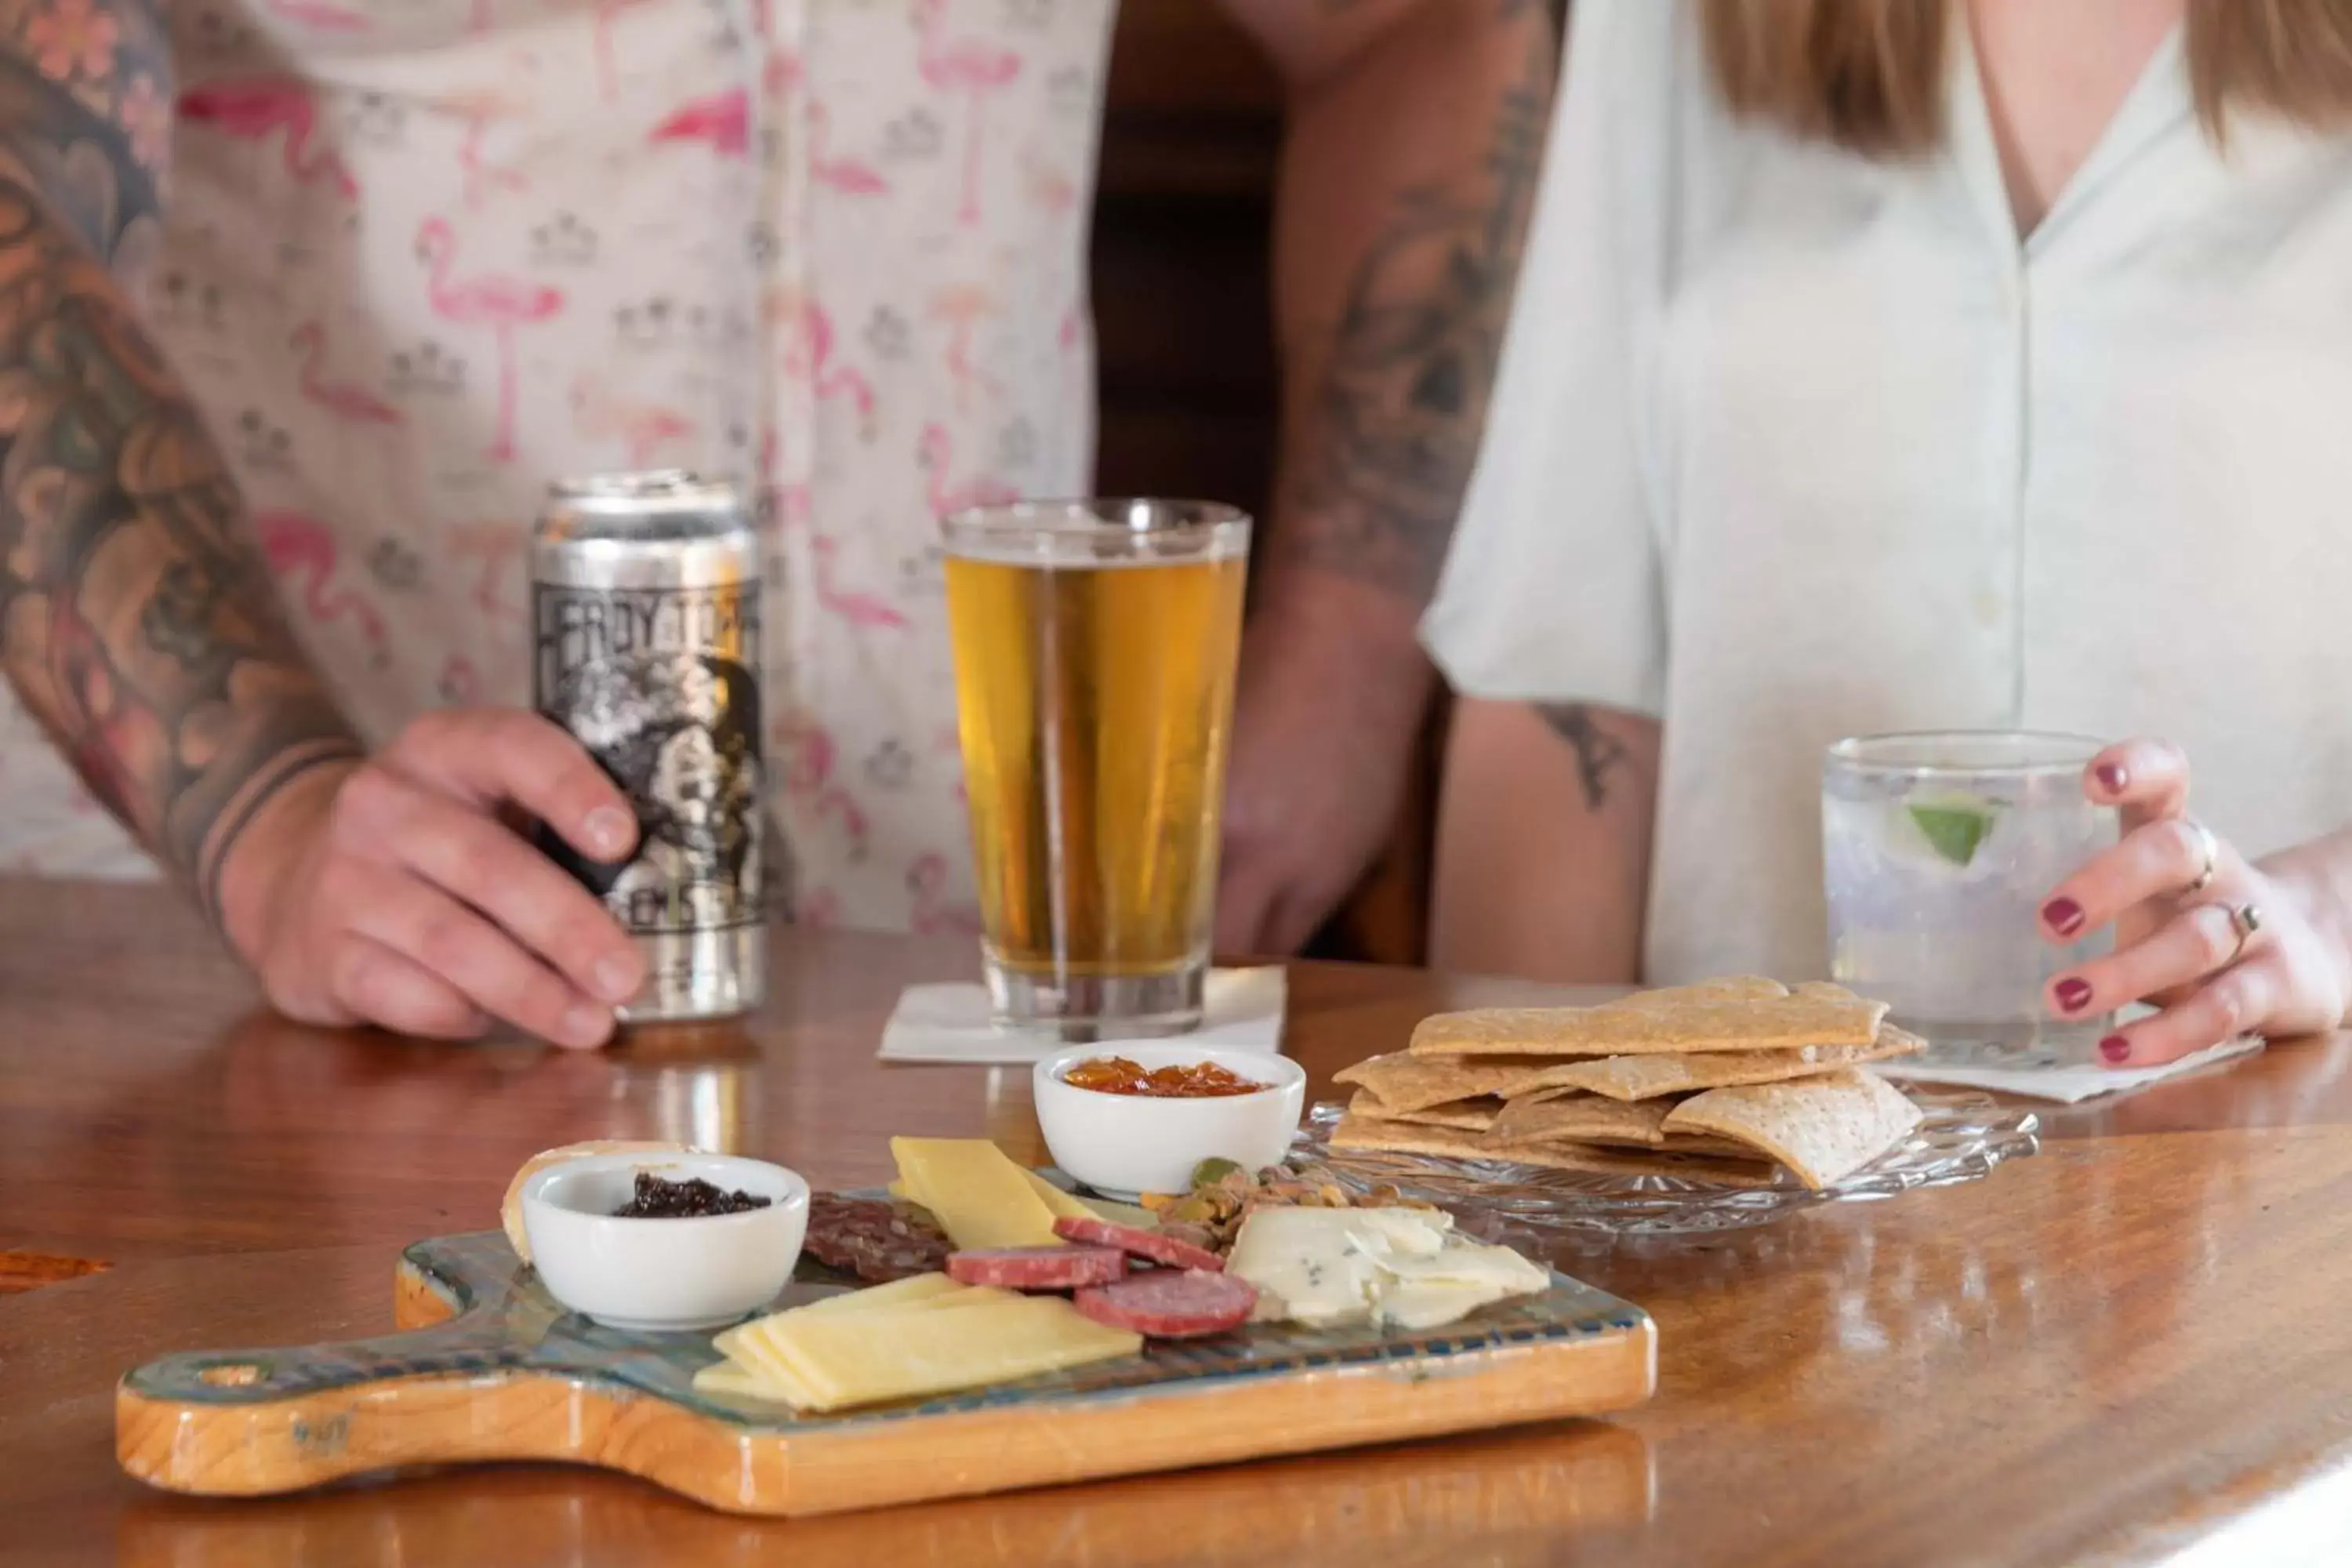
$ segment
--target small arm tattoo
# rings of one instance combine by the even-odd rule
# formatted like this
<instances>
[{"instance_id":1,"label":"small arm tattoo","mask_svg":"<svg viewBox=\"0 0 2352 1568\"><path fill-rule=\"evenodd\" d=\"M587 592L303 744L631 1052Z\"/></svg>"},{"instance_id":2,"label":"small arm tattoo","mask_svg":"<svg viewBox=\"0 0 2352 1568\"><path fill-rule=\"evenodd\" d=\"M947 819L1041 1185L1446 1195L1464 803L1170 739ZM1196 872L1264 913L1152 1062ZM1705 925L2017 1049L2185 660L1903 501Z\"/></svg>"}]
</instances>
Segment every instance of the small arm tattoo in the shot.
<instances>
[{"instance_id":1,"label":"small arm tattoo","mask_svg":"<svg viewBox=\"0 0 2352 1568\"><path fill-rule=\"evenodd\" d=\"M245 531L243 507L222 456L182 388L134 318L120 274L134 273L156 236L172 124L172 85L158 0L0 0L0 668L95 794L216 912L218 868L239 830L279 784L320 760L354 754L359 746L286 626L267 567Z\"/></svg>"},{"instance_id":2,"label":"small arm tattoo","mask_svg":"<svg viewBox=\"0 0 2352 1568\"><path fill-rule=\"evenodd\" d=\"M1391 216L1357 265L1314 399L1307 461L1296 492L1301 516L1284 545L1289 559L1358 578L1423 605L1434 587L1475 462L1540 169L1556 59L1549 25L1520 27L1528 41L1526 76L1498 99L1482 166L1459 177L1405 188L1395 195ZM1540 15L1519 0L1498 0L1498 18L1524 24Z\"/></svg>"},{"instance_id":3,"label":"small arm tattoo","mask_svg":"<svg viewBox=\"0 0 2352 1568\"><path fill-rule=\"evenodd\" d=\"M1572 749L1577 763L1580 783L1589 809L1598 810L1606 801L1613 774L1632 762L1631 749L1600 726L1591 707L1581 704L1535 704L1535 709L1549 728Z\"/></svg>"}]
</instances>

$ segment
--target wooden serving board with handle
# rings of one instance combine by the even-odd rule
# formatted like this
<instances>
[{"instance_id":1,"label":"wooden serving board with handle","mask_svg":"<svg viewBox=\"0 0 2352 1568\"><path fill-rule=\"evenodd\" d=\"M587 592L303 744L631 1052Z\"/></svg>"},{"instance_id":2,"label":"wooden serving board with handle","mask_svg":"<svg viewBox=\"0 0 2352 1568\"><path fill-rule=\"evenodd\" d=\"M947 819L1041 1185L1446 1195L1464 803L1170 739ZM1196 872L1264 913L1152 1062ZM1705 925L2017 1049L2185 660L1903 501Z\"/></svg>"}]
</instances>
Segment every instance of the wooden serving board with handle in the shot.
<instances>
[{"instance_id":1,"label":"wooden serving board with handle","mask_svg":"<svg viewBox=\"0 0 2352 1568\"><path fill-rule=\"evenodd\" d=\"M117 1458L130 1475L174 1492L247 1496L290 1491L370 1471L471 1461L565 1460L630 1472L722 1510L799 1516L1416 1437L1610 1411L1642 1403L1655 1387L1655 1329L1640 1310L1557 1273L1549 1292L1484 1309L1451 1327L1422 1333L1265 1324L1194 1342L1153 1342L1144 1354L958 1394L824 1415L695 1392L693 1373L720 1358L707 1333L634 1334L603 1328L556 1305L499 1231L421 1241L405 1250L396 1275L396 1334L336 1344L179 1353L136 1368L117 1389ZM805 1259L782 1305L843 1289L844 1278Z\"/></svg>"}]
</instances>

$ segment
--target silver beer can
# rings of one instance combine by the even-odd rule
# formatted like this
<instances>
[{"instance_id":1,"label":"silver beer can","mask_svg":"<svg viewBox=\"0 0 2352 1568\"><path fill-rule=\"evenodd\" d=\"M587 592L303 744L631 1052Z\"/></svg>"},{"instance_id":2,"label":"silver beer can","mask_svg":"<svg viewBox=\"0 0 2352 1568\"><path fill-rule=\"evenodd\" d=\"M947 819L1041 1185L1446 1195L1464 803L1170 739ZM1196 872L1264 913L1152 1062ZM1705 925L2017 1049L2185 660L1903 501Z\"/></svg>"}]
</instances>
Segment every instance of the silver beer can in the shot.
<instances>
[{"instance_id":1,"label":"silver beer can","mask_svg":"<svg viewBox=\"0 0 2352 1568\"><path fill-rule=\"evenodd\" d=\"M588 862L542 827L541 847L600 898L637 942L649 970L645 990L616 1012L625 1023L703 1018L743 1013L764 997L760 550L740 495L730 485L675 470L589 476L553 484L533 532L534 706L573 734L629 796L641 834L636 851L622 863Z\"/></svg>"}]
</instances>

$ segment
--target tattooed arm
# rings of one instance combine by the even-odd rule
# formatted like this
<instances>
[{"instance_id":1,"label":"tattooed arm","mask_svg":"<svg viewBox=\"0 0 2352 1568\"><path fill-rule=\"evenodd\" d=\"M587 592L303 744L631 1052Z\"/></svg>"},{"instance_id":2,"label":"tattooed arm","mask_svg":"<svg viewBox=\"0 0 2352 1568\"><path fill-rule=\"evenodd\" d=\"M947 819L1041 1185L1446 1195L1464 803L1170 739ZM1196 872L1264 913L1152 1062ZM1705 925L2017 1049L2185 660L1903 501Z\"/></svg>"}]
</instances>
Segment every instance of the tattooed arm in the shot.
<instances>
[{"instance_id":1,"label":"tattooed arm","mask_svg":"<svg viewBox=\"0 0 2352 1568\"><path fill-rule=\"evenodd\" d=\"M1657 721L1612 709L1465 700L1457 704L1449 738L1433 907L1432 962L1441 967L1568 982L1629 983L1638 981L1661 736Z\"/></svg>"},{"instance_id":2,"label":"tattooed arm","mask_svg":"<svg viewBox=\"0 0 2352 1568\"><path fill-rule=\"evenodd\" d=\"M158 0L0 0L0 667L94 792L200 900L280 1009L314 1023L379 1022L423 1035L475 1035L495 1016L572 1045L598 1044L643 970L633 946L600 905L490 815L509 801L558 826L583 853L608 859L635 838L624 800L571 739L532 714L488 712L423 719L378 757L362 759L360 744L286 626L236 487L190 398L138 325L122 281L154 242L172 127L173 89Z\"/></svg>"},{"instance_id":3,"label":"tattooed arm","mask_svg":"<svg viewBox=\"0 0 2352 1568\"><path fill-rule=\"evenodd\" d=\"M1546 0L1223 0L1227 8L1263 41L1291 85L1291 112L1276 219L1276 318L1284 364L1285 406L1278 499L1258 541L1257 605L1247 637L1232 768L1218 935L1225 950L1288 951L1303 942L1360 874L1391 829L1434 678L1417 643L1417 623L1435 584L1476 452L1536 179L1556 63L1556 35Z\"/></svg>"},{"instance_id":4,"label":"tattooed arm","mask_svg":"<svg viewBox=\"0 0 2352 1568\"><path fill-rule=\"evenodd\" d=\"M282 623L269 576L247 537L237 492L190 400L133 319L123 280L154 241L171 130L172 87L157 0L114 0L82 5L9 0L0 40L0 658L15 689L95 793L218 918L221 871L241 833L283 784L323 763L353 757L359 747Z\"/></svg>"}]
</instances>

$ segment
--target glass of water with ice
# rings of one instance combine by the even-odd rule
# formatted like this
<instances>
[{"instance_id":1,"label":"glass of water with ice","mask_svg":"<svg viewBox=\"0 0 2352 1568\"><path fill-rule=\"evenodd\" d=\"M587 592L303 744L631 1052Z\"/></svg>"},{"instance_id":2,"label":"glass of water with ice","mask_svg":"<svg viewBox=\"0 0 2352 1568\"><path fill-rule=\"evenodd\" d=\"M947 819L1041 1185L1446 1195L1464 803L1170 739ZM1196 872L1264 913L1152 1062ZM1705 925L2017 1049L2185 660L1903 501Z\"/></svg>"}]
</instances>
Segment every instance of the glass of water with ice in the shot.
<instances>
[{"instance_id":1,"label":"glass of water with ice","mask_svg":"<svg viewBox=\"0 0 2352 1568\"><path fill-rule=\"evenodd\" d=\"M2116 813L2084 798L2081 774L2104 742L2078 736L2013 731L1948 731L1858 737L1831 746L1824 765L1822 798L1825 889L1833 978L1863 995L1888 1002L1893 1021L1929 1040L1928 1060L2023 1067L2087 1064L2107 1023L2105 1018L2060 1021L2045 1017L2042 990L2056 972L2107 951L2112 936L2104 929L2068 948L2044 942L2037 926L2037 910L2056 884L2118 837Z\"/></svg>"}]
</instances>

